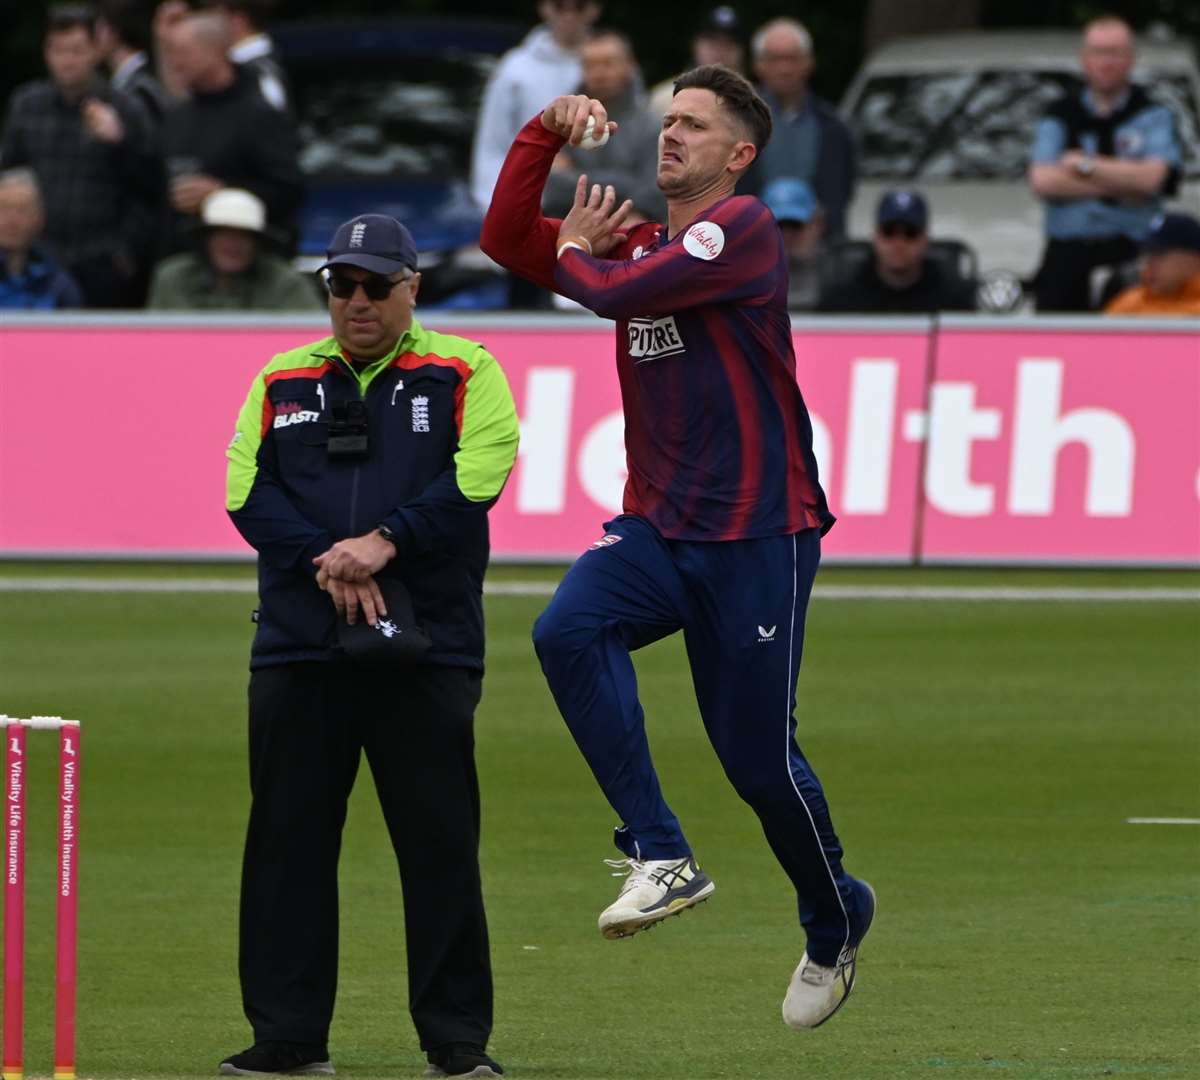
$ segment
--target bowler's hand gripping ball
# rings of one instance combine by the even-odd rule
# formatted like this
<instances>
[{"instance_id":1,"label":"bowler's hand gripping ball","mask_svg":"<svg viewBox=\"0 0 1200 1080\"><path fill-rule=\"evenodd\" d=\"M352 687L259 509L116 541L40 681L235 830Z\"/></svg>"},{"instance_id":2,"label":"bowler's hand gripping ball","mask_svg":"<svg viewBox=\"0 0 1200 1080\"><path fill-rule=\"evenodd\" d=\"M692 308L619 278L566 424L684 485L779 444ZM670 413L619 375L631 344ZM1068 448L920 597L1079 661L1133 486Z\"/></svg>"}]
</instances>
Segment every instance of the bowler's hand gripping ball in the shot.
<instances>
[{"instance_id":1,"label":"bowler's hand gripping ball","mask_svg":"<svg viewBox=\"0 0 1200 1080\"><path fill-rule=\"evenodd\" d=\"M595 137L596 119L595 115L589 115L585 129L579 144L580 149L592 150L600 148L608 142L610 134L606 123L603 131L599 138Z\"/></svg>"}]
</instances>

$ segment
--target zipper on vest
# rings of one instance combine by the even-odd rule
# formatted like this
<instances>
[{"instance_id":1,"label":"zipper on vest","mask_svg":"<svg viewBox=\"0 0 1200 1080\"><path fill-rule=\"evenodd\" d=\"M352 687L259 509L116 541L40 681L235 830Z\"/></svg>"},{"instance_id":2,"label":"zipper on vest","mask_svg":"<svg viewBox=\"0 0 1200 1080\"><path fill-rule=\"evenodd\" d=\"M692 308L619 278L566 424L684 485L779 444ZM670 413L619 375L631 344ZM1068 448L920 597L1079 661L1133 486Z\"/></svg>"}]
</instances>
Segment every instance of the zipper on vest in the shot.
<instances>
[{"instance_id":1,"label":"zipper on vest","mask_svg":"<svg viewBox=\"0 0 1200 1080\"><path fill-rule=\"evenodd\" d=\"M359 532L357 525L357 509L360 478L362 463L356 461L353 467L353 472L351 480L351 487L349 511L350 518L348 536L357 536ZM365 396L361 384L356 377L355 384L359 400L365 403ZM368 415L368 438L370 438L370 423Z\"/></svg>"}]
</instances>

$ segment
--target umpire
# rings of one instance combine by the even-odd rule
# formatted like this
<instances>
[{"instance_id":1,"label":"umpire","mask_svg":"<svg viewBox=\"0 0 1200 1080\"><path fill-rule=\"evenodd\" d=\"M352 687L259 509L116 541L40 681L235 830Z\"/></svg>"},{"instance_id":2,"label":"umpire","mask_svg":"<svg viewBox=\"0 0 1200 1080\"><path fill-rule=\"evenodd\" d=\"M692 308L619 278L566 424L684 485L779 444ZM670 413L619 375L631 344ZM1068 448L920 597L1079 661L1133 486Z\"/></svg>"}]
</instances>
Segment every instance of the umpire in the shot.
<instances>
[{"instance_id":1,"label":"umpire","mask_svg":"<svg viewBox=\"0 0 1200 1080\"><path fill-rule=\"evenodd\" d=\"M421 278L409 230L391 217L367 214L337 229L324 266L333 336L275 356L250 387L228 454L227 507L237 529L258 552L259 608L250 664L249 741L252 801L242 877L239 966L244 1006L256 1043L220 1063L221 1074L333 1073L326 1046L336 987L338 931L337 864L348 799L364 749L400 868L407 933L409 1006L432 1075L491 1077L503 1071L485 1052L492 1024L492 980L478 860L480 805L474 758L473 713L480 699L484 648L482 582L489 550L487 514L513 466L519 437L514 403L501 367L479 343L425 330L412 316Z\"/></svg>"}]
</instances>

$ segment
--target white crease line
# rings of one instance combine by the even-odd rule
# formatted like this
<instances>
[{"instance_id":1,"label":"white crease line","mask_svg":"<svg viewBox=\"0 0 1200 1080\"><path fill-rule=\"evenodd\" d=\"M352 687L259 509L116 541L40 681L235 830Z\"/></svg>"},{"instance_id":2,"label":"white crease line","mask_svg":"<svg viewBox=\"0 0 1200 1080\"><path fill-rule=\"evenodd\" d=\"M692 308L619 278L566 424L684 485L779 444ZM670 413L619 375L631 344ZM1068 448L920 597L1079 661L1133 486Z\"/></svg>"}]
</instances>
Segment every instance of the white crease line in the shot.
<instances>
[{"instance_id":1,"label":"white crease line","mask_svg":"<svg viewBox=\"0 0 1200 1080\"><path fill-rule=\"evenodd\" d=\"M1157 817L1132 817L1125 820L1130 824L1151 825L1200 825L1200 818L1179 818Z\"/></svg>"},{"instance_id":2,"label":"white crease line","mask_svg":"<svg viewBox=\"0 0 1200 1080\"><path fill-rule=\"evenodd\" d=\"M922 586L818 586L814 590L814 597L832 599L901 600L935 600L981 602L1001 601L1024 602L1070 601L1111 602L1200 601L1200 589L1178 588L1040 587Z\"/></svg>"},{"instance_id":3,"label":"white crease line","mask_svg":"<svg viewBox=\"0 0 1200 1080\"><path fill-rule=\"evenodd\" d=\"M256 593L258 584L254 579L224 578L168 578L74 577L0 577L0 592L75 592L98 593Z\"/></svg>"},{"instance_id":4,"label":"white crease line","mask_svg":"<svg viewBox=\"0 0 1200 1080\"><path fill-rule=\"evenodd\" d=\"M1200 602L1200 589L1186 588L1034 587L817 585L813 593L816 599L851 600L980 602ZM172 578L55 576L0 576L0 592L180 593L220 593L253 594L258 588L253 578ZM556 582L516 580L485 583L485 593L496 596L541 597L553 595Z\"/></svg>"},{"instance_id":5,"label":"white crease line","mask_svg":"<svg viewBox=\"0 0 1200 1080\"><path fill-rule=\"evenodd\" d=\"M490 582L484 581L484 591L486 595L525 597L545 597L552 596L557 588L557 582L520 581L508 581Z\"/></svg>"}]
</instances>

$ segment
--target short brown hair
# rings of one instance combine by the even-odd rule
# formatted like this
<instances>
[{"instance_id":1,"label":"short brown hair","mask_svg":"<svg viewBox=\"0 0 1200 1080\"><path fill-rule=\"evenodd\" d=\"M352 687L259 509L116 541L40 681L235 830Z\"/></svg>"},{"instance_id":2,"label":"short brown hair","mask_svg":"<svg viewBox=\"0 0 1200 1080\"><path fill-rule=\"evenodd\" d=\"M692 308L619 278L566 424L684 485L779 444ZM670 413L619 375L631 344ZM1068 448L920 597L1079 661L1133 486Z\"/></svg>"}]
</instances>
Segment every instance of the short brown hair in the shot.
<instances>
[{"instance_id":1,"label":"short brown hair","mask_svg":"<svg viewBox=\"0 0 1200 1080\"><path fill-rule=\"evenodd\" d=\"M765 147L771 136L773 126L770 110L749 81L736 72L719 63L695 68L681 75L674 83L674 94L688 88L707 89L714 93L720 105L730 112L759 152Z\"/></svg>"},{"instance_id":2,"label":"short brown hair","mask_svg":"<svg viewBox=\"0 0 1200 1080\"><path fill-rule=\"evenodd\" d=\"M608 26L592 27L588 34L585 44L608 39L617 41L631 62L636 59L632 42L628 35L618 29Z\"/></svg>"},{"instance_id":3,"label":"short brown hair","mask_svg":"<svg viewBox=\"0 0 1200 1080\"><path fill-rule=\"evenodd\" d=\"M47 12L46 35L57 34L79 28L84 29L90 37L94 38L96 13L90 5L81 3L59 3L51 6Z\"/></svg>"},{"instance_id":4,"label":"short brown hair","mask_svg":"<svg viewBox=\"0 0 1200 1080\"><path fill-rule=\"evenodd\" d=\"M122 44L137 51L148 51L152 44L151 21L152 17L151 6L146 0L98 0L98 15Z\"/></svg>"}]
</instances>

